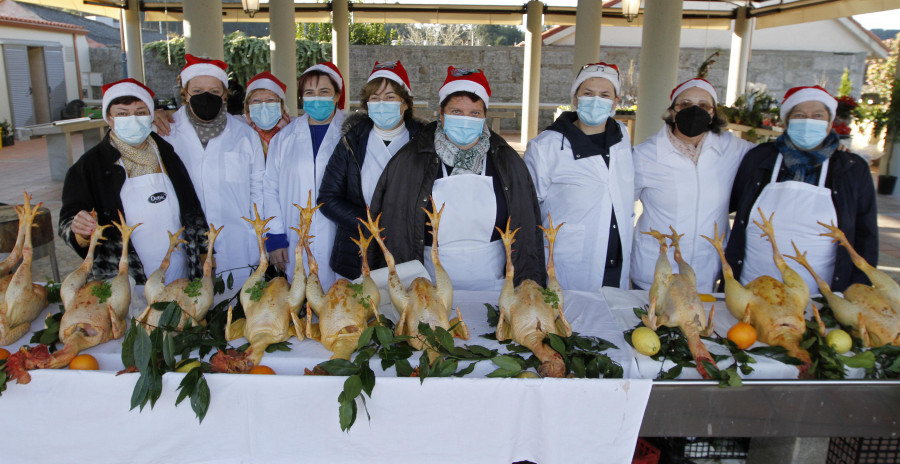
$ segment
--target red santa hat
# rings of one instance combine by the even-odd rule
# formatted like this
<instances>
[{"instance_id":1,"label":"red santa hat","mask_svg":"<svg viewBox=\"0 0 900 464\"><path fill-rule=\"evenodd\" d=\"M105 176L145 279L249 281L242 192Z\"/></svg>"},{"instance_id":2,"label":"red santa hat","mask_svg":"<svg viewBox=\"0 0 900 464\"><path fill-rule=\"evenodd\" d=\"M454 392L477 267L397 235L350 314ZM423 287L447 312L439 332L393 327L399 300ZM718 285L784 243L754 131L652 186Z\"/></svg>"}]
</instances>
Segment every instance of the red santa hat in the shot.
<instances>
[{"instance_id":1,"label":"red santa hat","mask_svg":"<svg viewBox=\"0 0 900 464\"><path fill-rule=\"evenodd\" d=\"M337 84L340 95L337 105L339 109L344 109L345 103L345 95L343 78L339 70L335 64L331 62L323 62L310 67L303 72L301 76L313 71L317 71L322 72L330 76L335 83Z\"/></svg>"},{"instance_id":2,"label":"red santa hat","mask_svg":"<svg viewBox=\"0 0 900 464\"><path fill-rule=\"evenodd\" d=\"M142 83L132 78L128 78L107 84L102 87L103 96L102 103L102 110L103 118L108 124L107 112L111 102L118 97L131 96L138 98L147 105L148 110L152 113L154 109L154 101L153 103L154 92L147 87Z\"/></svg>"},{"instance_id":3,"label":"red santa hat","mask_svg":"<svg viewBox=\"0 0 900 464\"><path fill-rule=\"evenodd\" d=\"M246 91L249 96L251 92L258 89L263 89L268 90L276 94L281 100L285 100L286 85L271 73L268 70L258 74L248 81Z\"/></svg>"},{"instance_id":4,"label":"red santa hat","mask_svg":"<svg viewBox=\"0 0 900 464\"><path fill-rule=\"evenodd\" d=\"M487 79L481 69L466 69L449 66L447 76L442 86L439 91L439 102L443 102L452 93L463 91L473 93L483 100L487 109L491 92Z\"/></svg>"},{"instance_id":5,"label":"red santa hat","mask_svg":"<svg viewBox=\"0 0 900 464\"><path fill-rule=\"evenodd\" d=\"M834 121L838 104L836 99L832 96L821 86L815 85L813 86L802 86L789 89L786 93L781 105L780 114L782 121L786 121L790 112L797 104L809 101L818 101L824 104L829 111L830 115L830 121Z\"/></svg>"},{"instance_id":6,"label":"red santa hat","mask_svg":"<svg viewBox=\"0 0 900 464\"><path fill-rule=\"evenodd\" d=\"M367 80L368 83L377 78L386 78L391 80L402 86L411 94L410 82L407 73L399 59L398 61L380 62L376 61L375 65L372 70Z\"/></svg>"},{"instance_id":7,"label":"red santa hat","mask_svg":"<svg viewBox=\"0 0 900 464\"><path fill-rule=\"evenodd\" d=\"M189 81L195 77L202 76L209 76L219 79L227 90L228 86L227 65L224 61L196 57L190 54L185 54L186 64L180 74L182 86L186 88Z\"/></svg>"},{"instance_id":8,"label":"red santa hat","mask_svg":"<svg viewBox=\"0 0 900 464\"><path fill-rule=\"evenodd\" d=\"M617 96L620 92L620 85L619 70L617 66L613 64L609 64L602 62L587 64L580 70L573 83L570 92L573 99L578 89L582 83L591 78L601 78L610 81L613 85Z\"/></svg>"},{"instance_id":9,"label":"red santa hat","mask_svg":"<svg viewBox=\"0 0 900 464\"><path fill-rule=\"evenodd\" d=\"M673 89L670 95L670 99L673 103L679 94L690 88L699 88L709 93L716 105L718 100L716 91L712 84L705 79L699 78L692 78L680 84Z\"/></svg>"}]
</instances>

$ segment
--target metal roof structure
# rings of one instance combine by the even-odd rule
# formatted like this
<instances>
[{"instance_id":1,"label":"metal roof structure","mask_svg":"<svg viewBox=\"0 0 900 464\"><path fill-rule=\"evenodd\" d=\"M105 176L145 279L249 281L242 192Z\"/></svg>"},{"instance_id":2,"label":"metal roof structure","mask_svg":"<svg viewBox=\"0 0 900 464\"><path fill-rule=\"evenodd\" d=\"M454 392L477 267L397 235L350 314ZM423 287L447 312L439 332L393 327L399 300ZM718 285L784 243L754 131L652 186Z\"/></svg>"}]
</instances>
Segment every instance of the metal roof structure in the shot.
<instances>
[{"instance_id":1,"label":"metal roof structure","mask_svg":"<svg viewBox=\"0 0 900 464\"><path fill-rule=\"evenodd\" d=\"M900 8L900 0L748 0L744 2L724 0L684 0L683 27L729 28L732 20L736 18L738 7L747 4L750 8L748 16L756 19L756 29L858 15ZM422 3L398 1L393 3L350 3L349 7L355 22L375 23L492 24L521 25L526 5L494 4L470 4ZM74 10L118 18L126 5L126 0L17 0L21 2ZM159 1L141 1L141 8L147 21L182 21L183 0ZM298 22L331 22L331 2L295 1L295 14ZM260 10L252 18L244 12L240 0L222 0L223 21L266 22L270 19L268 3L260 3ZM577 7L544 5L544 24L561 25L574 25ZM625 21L619 0L605 2L603 9L603 24L642 26L641 15L632 24Z\"/></svg>"}]
</instances>

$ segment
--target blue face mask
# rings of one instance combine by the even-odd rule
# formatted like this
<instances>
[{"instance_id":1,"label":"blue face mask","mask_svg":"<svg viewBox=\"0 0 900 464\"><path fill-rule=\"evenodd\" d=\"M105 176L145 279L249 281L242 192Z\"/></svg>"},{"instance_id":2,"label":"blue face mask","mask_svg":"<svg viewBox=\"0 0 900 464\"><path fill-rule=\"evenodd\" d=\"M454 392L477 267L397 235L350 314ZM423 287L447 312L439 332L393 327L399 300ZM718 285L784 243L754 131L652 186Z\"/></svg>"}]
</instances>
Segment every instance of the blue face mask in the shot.
<instances>
[{"instance_id":1,"label":"blue face mask","mask_svg":"<svg viewBox=\"0 0 900 464\"><path fill-rule=\"evenodd\" d=\"M317 121L323 121L329 118L335 111L335 105L333 97L303 97L303 109L309 116L311 118Z\"/></svg>"},{"instance_id":2,"label":"blue face mask","mask_svg":"<svg viewBox=\"0 0 900 464\"><path fill-rule=\"evenodd\" d=\"M604 123L613 112L613 100L595 96L591 97L585 96L578 96L577 116L580 121L589 126L598 126Z\"/></svg>"},{"instance_id":3,"label":"blue face mask","mask_svg":"<svg viewBox=\"0 0 900 464\"><path fill-rule=\"evenodd\" d=\"M402 103L398 101L381 101L377 102L367 102L368 115L377 127L383 130L387 130L395 128L400 122L402 118L401 107Z\"/></svg>"},{"instance_id":4,"label":"blue face mask","mask_svg":"<svg viewBox=\"0 0 900 464\"><path fill-rule=\"evenodd\" d=\"M799 148L805 150L810 150L821 144L828 134L828 121L811 119L791 119L788 124L787 133L794 145Z\"/></svg>"},{"instance_id":5,"label":"blue face mask","mask_svg":"<svg viewBox=\"0 0 900 464\"><path fill-rule=\"evenodd\" d=\"M282 110L280 102L266 102L262 103L249 104L249 114L251 119L255 125L264 130L268 130L274 127L282 117Z\"/></svg>"},{"instance_id":6,"label":"blue face mask","mask_svg":"<svg viewBox=\"0 0 900 464\"><path fill-rule=\"evenodd\" d=\"M152 116L147 115L143 116L113 117L114 125L113 129L115 134L119 139L128 144L134 146L140 145L144 142L151 132Z\"/></svg>"},{"instance_id":7,"label":"blue face mask","mask_svg":"<svg viewBox=\"0 0 900 464\"><path fill-rule=\"evenodd\" d=\"M454 115L444 114L443 130L446 136L455 144L462 147L472 144L476 141L483 131L484 123L485 119L480 118Z\"/></svg>"}]
</instances>

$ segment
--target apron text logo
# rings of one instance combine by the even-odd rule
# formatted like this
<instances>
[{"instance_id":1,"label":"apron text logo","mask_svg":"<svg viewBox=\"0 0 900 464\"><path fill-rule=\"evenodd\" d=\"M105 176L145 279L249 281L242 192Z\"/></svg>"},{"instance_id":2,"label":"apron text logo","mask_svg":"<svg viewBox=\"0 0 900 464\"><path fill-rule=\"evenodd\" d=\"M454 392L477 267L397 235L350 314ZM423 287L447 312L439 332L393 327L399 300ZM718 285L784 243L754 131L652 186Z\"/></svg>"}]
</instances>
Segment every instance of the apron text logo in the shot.
<instances>
[{"instance_id":1,"label":"apron text logo","mask_svg":"<svg viewBox=\"0 0 900 464\"><path fill-rule=\"evenodd\" d=\"M157 192L148 197L148 202L154 204L159 203L166 200L167 196L165 192Z\"/></svg>"}]
</instances>

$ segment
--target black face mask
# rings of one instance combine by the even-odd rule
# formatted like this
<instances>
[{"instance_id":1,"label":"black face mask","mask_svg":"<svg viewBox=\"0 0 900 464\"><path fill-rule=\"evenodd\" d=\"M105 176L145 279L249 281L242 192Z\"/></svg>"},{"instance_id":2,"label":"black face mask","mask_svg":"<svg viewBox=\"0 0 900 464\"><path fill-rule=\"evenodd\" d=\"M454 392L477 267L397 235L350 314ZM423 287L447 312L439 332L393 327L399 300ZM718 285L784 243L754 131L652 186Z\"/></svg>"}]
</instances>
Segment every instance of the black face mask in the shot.
<instances>
[{"instance_id":1,"label":"black face mask","mask_svg":"<svg viewBox=\"0 0 900 464\"><path fill-rule=\"evenodd\" d=\"M695 137L709 130L709 126L712 120L711 116L707 112L698 106L694 105L679 111L675 116L675 123L678 130L683 134L689 137Z\"/></svg>"},{"instance_id":2,"label":"black face mask","mask_svg":"<svg viewBox=\"0 0 900 464\"><path fill-rule=\"evenodd\" d=\"M218 115L223 105L223 100L221 96L213 94L209 92L205 92L200 94L191 95L188 103L195 116L204 121L210 121Z\"/></svg>"}]
</instances>

